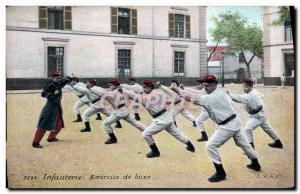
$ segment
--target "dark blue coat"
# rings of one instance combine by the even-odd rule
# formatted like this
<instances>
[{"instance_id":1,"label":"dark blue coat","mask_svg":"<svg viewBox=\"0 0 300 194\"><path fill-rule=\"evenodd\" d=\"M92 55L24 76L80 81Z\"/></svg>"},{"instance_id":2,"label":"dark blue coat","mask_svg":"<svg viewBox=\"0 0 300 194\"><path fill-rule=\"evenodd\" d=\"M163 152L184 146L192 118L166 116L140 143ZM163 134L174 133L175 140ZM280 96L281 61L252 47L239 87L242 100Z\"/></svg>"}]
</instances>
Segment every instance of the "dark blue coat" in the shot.
<instances>
[{"instance_id":1,"label":"dark blue coat","mask_svg":"<svg viewBox=\"0 0 300 194\"><path fill-rule=\"evenodd\" d=\"M63 78L57 83L53 82L52 80L46 83L41 94L42 97L47 98L47 101L41 112L38 123L37 128L42 128L48 130L48 131L55 130L56 122L57 115L60 114L62 122L62 126L64 127L63 119L62 115L63 113L61 104L62 92L62 88L68 83L68 79Z\"/></svg>"}]
</instances>

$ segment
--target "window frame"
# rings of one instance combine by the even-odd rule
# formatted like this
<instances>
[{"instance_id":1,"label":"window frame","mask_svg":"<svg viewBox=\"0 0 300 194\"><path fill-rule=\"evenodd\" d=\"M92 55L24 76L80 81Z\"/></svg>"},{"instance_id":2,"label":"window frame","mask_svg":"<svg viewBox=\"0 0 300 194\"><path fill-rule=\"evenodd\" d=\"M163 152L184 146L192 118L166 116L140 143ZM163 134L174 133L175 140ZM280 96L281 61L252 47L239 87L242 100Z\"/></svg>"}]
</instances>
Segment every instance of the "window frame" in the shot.
<instances>
[{"instance_id":1,"label":"window frame","mask_svg":"<svg viewBox=\"0 0 300 194\"><path fill-rule=\"evenodd\" d=\"M185 77L186 75L186 50L184 49L173 49L172 54L172 72L173 76L180 77ZM176 55L176 52L183 53L183 72L180 72L176 73L175 71L176 57L175 59Z\"/></svg>"},{"instance_id":2,"label":"window frame","mask_svg":"<svg viewBox=\"0 0 300 194\"><path fill-rule=\"evenodd\" d=\"M292 42L293 40L292 29L291 22L289 21L285 21L284 24L284 41L287 42ZM289 30L289 32L286 31Z\"/></svg>"},{"instance_id":3,"label":"window frame","mask_svg":"<svg viewBox=\"0 0 300 194\"><path fill-rule=\"evenodd\" d=\"M63 6L48 6L47 9L47 29L54 30L65 30L65 17L64 19L65 15L65 11ZM62 21L59 22L62 24L62 28L55 28L56 18L55 16L54 23L54 28L49 28L49 10L55 12L63 12L61 14ZM60 10L57 8L55 7L61 7ZM53 7L55 8L52 8Z\"/></svg>"},{"instance_id":4,"label":"window frame","mask_svg":"<svg viewBox=\"0 0 300 194\"><path fill-rule=\"evenodd\" d=\"M133 65L134 65L133 56L133 47L131 46L116 45L115 48L115 78L124 78L119 76L118 68L119 70L118 66L119 68L118 64L119 65L118 51L122 49L130 50L130 75L128 76L132 76L134 75L133 68L134 70ZM127 76L126 74L125 77Z\"/></svg>"}]
</instances>

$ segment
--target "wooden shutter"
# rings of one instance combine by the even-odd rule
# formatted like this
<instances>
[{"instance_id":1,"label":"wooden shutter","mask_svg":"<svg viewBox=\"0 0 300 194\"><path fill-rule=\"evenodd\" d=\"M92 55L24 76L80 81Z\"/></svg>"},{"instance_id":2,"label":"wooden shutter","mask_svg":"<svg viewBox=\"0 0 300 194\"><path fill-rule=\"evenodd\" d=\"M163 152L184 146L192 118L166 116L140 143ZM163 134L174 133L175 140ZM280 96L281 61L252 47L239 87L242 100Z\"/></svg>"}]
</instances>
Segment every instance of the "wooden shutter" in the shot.
<instances>
[{"instance_id":1,"label":"wooden shutter","mask_svg":"<svg viewBox=\"0 0 300 194\"><path fill-rule=\"evenodd\" d=\"M190 17L191 16L187 15L185 17L185 38L190 38L191 37L190 22Z\"/></svg>"},{"instance_id":2,"label":"wooden shutter","mask_svg":"<svg viewBox=\"0 0 300 194\"><path fill-rule=\"evenodd\" d=\"M131 34L137 34L137 11L136 9L132 9L131 12Z\"/></svg>"},{"instance_id":3,"label":"wooden shutter","mask_svg":"<svg viewBox=\"0 0 300 194\"><path fill-rule=\"evenodd\" d=\"M118 33L118 8L114 7L111 7L111 33Z\"/></svg>"},{"instance_id":4,"label":"wooden shutter","mask_svg":"<svg viewBox=\"0 0 300 194\"><path fill-rule=\"evenodd\" d=\"M65 6L64 9L64 29L67 30L72 30L72 7L70 6Z\"/></svg>"},{"instance_id":5,"label":"wooden shutter","mask_svg":"<svg viewBox=\"0 0 300 194\"><path fill-rule=\"evenodd\" d=\"M46 6L40 6L39 9L39 28L47 28L48 26L48 11Z\"/></svg>"},{"instance_id":6,"label":"wooden shutter","mask_svg":"<svg viewBox=\"0 0 300 194\"><path fill-rule=\"evenodd\" d=\"M175 15L171 13L169 13L169 37L174 37L175 35Z\"/></svg>"}]
</instances>

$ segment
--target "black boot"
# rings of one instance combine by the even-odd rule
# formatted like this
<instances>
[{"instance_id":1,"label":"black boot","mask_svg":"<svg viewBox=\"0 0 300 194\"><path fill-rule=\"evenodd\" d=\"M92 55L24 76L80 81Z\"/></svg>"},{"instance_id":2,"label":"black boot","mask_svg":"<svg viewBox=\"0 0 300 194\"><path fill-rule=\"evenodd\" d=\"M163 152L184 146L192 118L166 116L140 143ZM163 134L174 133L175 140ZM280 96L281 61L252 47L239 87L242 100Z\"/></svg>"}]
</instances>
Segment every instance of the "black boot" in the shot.
<instances>
[{"instance_id":1,"label":"black boot","mask_svg":"<svg viewBox=\"0 0 300 194\"><path fill-rule=\"evenodd\" d=\"M187 145L186 149L191 152L195 152L195 149L193 145L189 140L186 144Z\"/></svg>"},{"instance_id":2,"label":"black boot","mask_svg":"<svg viewBox=\"0 0 300 194\"><path fill-rule=\"evenodd\" d=\"M77 119L72 122L82 122L82 119L80 113L78 116L77 114Z\"/></svg>"},{"instance_id":3,"label":"black boot","mask_svg":"<svg viewBox=\"0 0 300 194\"><path fill-rule=\"evenodd\" d=\"M54 142L59 141L59 138L58 140L55 136L54 138L48 139L46 140L49 142Z\"/></svg>"},{"instance_id":4,"label":"black boot","mask_svg":"<svg viewBox=\"0 0 300 194\"><path fill-rule=\"evenodd\" d=\"M150 146L151 151L146 154L147 158L152 158L161 156L160 155L160 153L155 143L151 145Z\"/></svg>"},{"instance_id":5,"label":"black boot","mask_svg":"<svg viewBox=\"0 0 300 194\"><path fill-rule=\"evenodd\" d=\"M252 169L256 171L260 171L261 169L261 167L257 159L251 159L251 164L249 164L246 166L250 169Z\"/></svg>"},{"instance_id":6,"label":"black boot","mask_svg":"<svg viewBox=\"0 0 300 194\"><path fill-rule=\"evenodd\" d=\"M113 144L117 143L117 139L114 133L109 133L108 135L111 137L104 143L107 144Z\"/></svg>"},{"instance_id":7,"label":"black boot","mask_svg":"<svg viewBox=\"0 0 300 194\"><path fill-rule=\"evenodd\" d=\"M197 122L193 121L193 127L197 127L196 123Z\"/></svg>"},{"instance_id":8,"label":"black boot","mask_svg":"<svg viewBox=\"0 0 300 194\"><path fill-rule=\"evenodd\" d=\"M43 146L38 143L34 142L32 143L32 147L37 148L43 148Z\"/></svg>"},{"instance_id":9,"label":"black boot","mask_svg":"<svg viewBox=\"0 0 300 194\"><path fill-rule=\"evenodd\" d=\"M139 114L140 113L135 113L135 118L138 122L139 121L141 120Z\"/></svg>"},{"instance_id":10,"label":"black boot","mask_svg":"<svg viewBox=\"0 0 300 194\"><path fill-rule=\"evenodd\" d=\"M118 120L117 122L116 120L115 128L122 128L121 122Z\"/></svg>"},{"instance_id":11,"label":"black boot","mask_svg":"<svg viewBox=\"0 0 300 194\"><path fill-rule=\"evenodd\" d=\"M96 121L97 120L102 120L101 114L99 113L97 113Z\"/></svg>"},{"instance_id":12,"label":"black boot","mask_svg":"<svg viewBox=\"0 0 300 194\"><path fill-rule=\"evenodd\" d=\"M176 121L174 121L174 124L177 128L177 124Z\"/></svg>"},{"instance_id":13,"label":"black boot","mask_svg":"<svg viewBox=\"0 0 300 194\"><path fill-rule=\"evenodd\" d=\"M85 128L80 130L80 132L91 132L90 124L88 120L86 123L85 121Z\"/></svg>"},{"instance_id":14,"label":"black boot","mask_svg":"<svg viewBox=\"0 0 300 194\"><path fill-rule=\"evenodd\" d=\"M254 143L252 142L248 143L251 145L254 150L255 148Z\"/></svg>"},{"instance_id":15,"label":"black boot","mask_svg":"<svg viewBox=\"0 0 300 194\"><path fill-rule=\"evenodd\" d=\"M208 137L206 132L205 131L201 132L202 136L202 137L197 140L198 141L200 142L204 141L208 141Z\"/></svg>"},{"instance_id":16,"label":"black boot","mask_svg":"<svg viewBox=\"0 0 300 194\"><path fill-rule=\"evenodd\" d=\"M215 169L216 169L216 173L212 176L209 179L208 177L209 182L218 182L226 179L226 174L222 165L223 164L218 164L214 163Z\"/></svg>"},{"instance_id":17,"label":"black boot","mask_svg":"<svg viewBox=\"0 0 300 194\"><path fill-rule=\"evenodd\" d=\"M283 146L280 140L278 140L280 139L276 140L272 143L269 143L268 145L273 148L277 148L282 149L283 147Z\"/></svg>"}]
</instances>

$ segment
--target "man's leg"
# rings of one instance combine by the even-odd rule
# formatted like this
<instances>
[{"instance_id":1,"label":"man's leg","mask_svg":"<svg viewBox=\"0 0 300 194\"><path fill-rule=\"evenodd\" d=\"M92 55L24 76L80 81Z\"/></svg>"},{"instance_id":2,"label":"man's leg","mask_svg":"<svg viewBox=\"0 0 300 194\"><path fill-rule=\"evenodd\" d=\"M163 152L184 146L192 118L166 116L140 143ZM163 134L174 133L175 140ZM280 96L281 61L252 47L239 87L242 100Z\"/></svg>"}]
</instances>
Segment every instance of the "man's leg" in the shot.
<instances>
[{"instance_id":1,"label":"man's leg","mask_svg":"<svg viewBox=\"0 0 300 194\"><path fill-rule=\"evenodd\" d=\"M33 141L32 146L35 148L44 148L42 147L44 146L40 145L40 141L41 141L46 131L45 129L40 128L39 127L36 131Z\"/></svg>"},{"instance_id":2,"label":"man's leg","mask_svg":"<svg viewBox=\"0 0 300 194\"><path fill-rule=\"evenodd\" d=\"M181 112L180 111L181 115L185 117L185 118L193 123L193 127L196 127L197 126L195 121L195 117L187 110L184 108Z\"/></svg>"},{"instance_id":3,"label":"man's leg","mask_svg":"<svg viewBox=\"0 0 300 194\"><path fill-rule=\"evenodd\" d=\"M136 120L138 121L142 120L140 118L140 116L138 112L139 106L138 105L134 105L133 108L134 113L135 117Z\"/></svg>"},{"instance_id":4,"label":"man's leg","mask_svg":"<svg viewBox=\"0 0 300 194\"><path fill-rule=\"evenodd\" d=\"M103 121L102 126L105 131L106 131L110 138L104 143L107 144L112 144L117 143L117 139L113 131L113 127L112 129L111 124L115 122L119 119L115 114L116 113L113 113Z\"/></svg>"},{"instance_id":5,"label":"man's leg","mask_svg":"<svg viewBox=\"0 0 300 194\"><path fill-rule=\"evenodd\" d=\"M72 122L81 122L82 120L80 113L80 107L81 107L86 104L79 99L74 105L73 110L77 117L77 119Z\"/></svg>"},{"instance_id":6,"label":"man's leg","mask_svg":"<svg viewBox=\"0 0 300 194\"><path fill-rule=\"evenodd\" d=\"M234 135L233 137L236 144L238 146L243 149L243 150L247 156L251 161L251 164L247 165L247 167L256 171L260 171L261 168L259 162L258 164L257 156L256 152L254 150L250 145L244 136L241 131L237 131Z\"/></svg>"},{"instance_id":7,"label":"man's leg","mask_svg":"<svg viewBox=\"0 0 300 194\"><path fill-rule=\"evenodd\" d=\"M49 135L47 139L48 142L54 142L59 140L56 137L63 127L62 120L60 113L59 112L56 119L56 123L55 130L52 130Z\"/></svg>"},{"instance_id":8,"label":"man's leg","mask_svg":"<svg viewBox=\"0 0 300 194\"><path fill-rule=\"evenodd\" d=\"M265 121L260 125L263 130L274 140L274 142L267 144L271 147L275 148L279 148L279 149L283 148L283 146L278 134L277 131L272 128L267 121Z\"/></svg>"},{"instance_id":9,"label":"man's leg","mask_svg":"<svg viewBox=\"0 0 300 194\"><path fill-rule=\"evenodd\" d=\"M90 124L90 117L95 114L100 110L94 107L95 106L91 106L84 112L83 116L85 127L85 128L80 130L80 132L89 132L91 131Z\"/></svg>"},{"instance_id":10,"label":"man's leg","mask_svg":"<svg viewBox=\"0 0 300 194\"><path fill-rule=\"evenodd\" d=\"M208 119L209 117L208 113L207 113L204 109L196 119L197 128L199 128L201 133L201 137L196 141L202 142L203 141L207 141L208 139L207 132L206 134L205 128L204 121Z\"/></svg>"},{"instance_id":11,"label":"man's leg","mask_svg":"<svg viewBox=\"0 0 300 194\"><path fill-rule=\"evenodd\" d=\"M136 120L133 116L134 115L129 114L127 117L123 118L124 120L135 127L141 131L141 132L145 130L146 128L141 122Z\"/></svg>"},{"instance_id":12,"label":"man's leg","mask_svg":"<svg viewBox=\"0 0 300 194\"><path fill-rule=\"evenodd\" d=\"M253 135L253 131L261 124L261 121L258 119L254 118L250 118L247 122L243 130L243 134L244 133L247 140L253 148L255 148L254 143Z\"/></svg>"}]
</instances>

